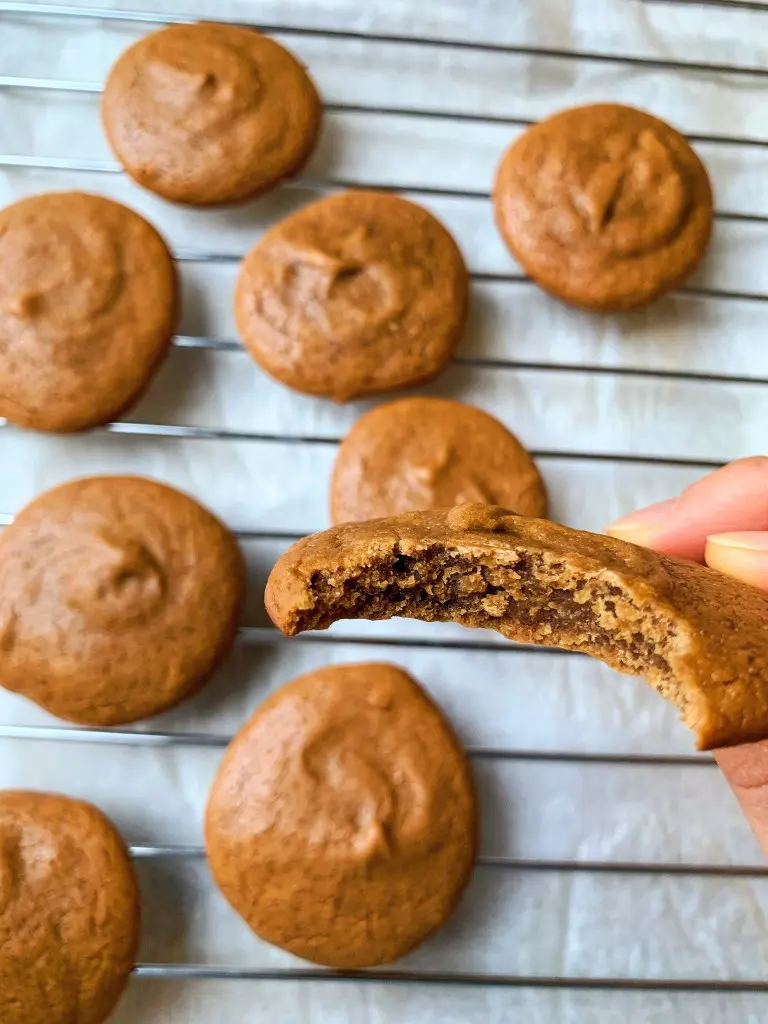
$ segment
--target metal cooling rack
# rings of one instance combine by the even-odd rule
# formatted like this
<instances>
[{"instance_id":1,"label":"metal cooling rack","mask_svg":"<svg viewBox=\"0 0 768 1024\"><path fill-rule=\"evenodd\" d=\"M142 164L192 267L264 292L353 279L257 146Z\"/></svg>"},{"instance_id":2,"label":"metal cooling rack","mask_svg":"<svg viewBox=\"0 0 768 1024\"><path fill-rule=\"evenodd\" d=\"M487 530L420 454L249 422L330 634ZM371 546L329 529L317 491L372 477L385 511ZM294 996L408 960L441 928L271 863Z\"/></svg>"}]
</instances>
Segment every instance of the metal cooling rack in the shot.
<instances>
[{"instance_id":1,"label":"metal cooling rack","mask_svg":"<svg viewBox=\"0 0 768 1024\"><path fill-rule=\"evenodd\" d=\"M768 981L552 976L409 970L334 972L311 968L247 969L215 965L144 962L136 965L136 975L148 978L280 980L285 982L339 980L451 985L661 992L768 993ZM454 48L684 71L768 77L768 68L614 55L598 52L467 42L460 39L431 39L411 36L254 24L265 32L365 40L449 49ZM488 856L479 858L480 869L745 878L768 878L768 866L574 860L538 860ZM34 727L0 723L0 738L158 747L224 747L230 738L206 734L89 729L66 726ZM692 771L712 770L715 761L704 755L655 756L467 747L472 758L630 765L669 765ZM157 25L199 20L196 16L28 2L0 2L0 18L4 15L109 20ZM237 432L168 424L116 422L101 429L110 433L183 438L275 441L300 444L334 444L340 439ZM378 647L449 647L453 649L507 651L511 657L525 645L474 642L308 635L290 640L291 644L374 645ZM116 163L0 154L0 166L65 171L122 172ZM0 75L0 89L99 93L102 83ZM533 122L509 117L492 117L346 104L326 104L326 109L362 113L372 112L500 123L523 126ZM579 365L580 371L735 382L768 383L767 379ZM717 466L717 461L653 458L631 455L590 455L557 451L557 457L679 465L706 468ZM202 858L205 853L200 846L134 845L130 850L136 859ZM737 8L768 13L768 4L750 0L641 0L646 4ZM682 291L722 300L768 301L768 295L690 286ZM176 346L227 350L240 348L237 343L199 336L176 336ZM272 628L244 627L239 631L242 641L280 644L286 641ZM178 261L240 261L243 253L222 254L195 250L176 251ZM768 147L767 139L698 134L689 136L693 141ZM552 365L465 357L456 361L474 365L553 369ZM407 192L485 198L489 191L408 187ZM301 184L331 190L365 184L351 180L303 178ZM295 534L235 529L240 538L294 540ZM768 223L768 216L716 211L719 219ZM522 275L473 274L479 280L526 281ZM10 523L12 515L0 513L0 525Z\"/></svg>"}]
</instances>

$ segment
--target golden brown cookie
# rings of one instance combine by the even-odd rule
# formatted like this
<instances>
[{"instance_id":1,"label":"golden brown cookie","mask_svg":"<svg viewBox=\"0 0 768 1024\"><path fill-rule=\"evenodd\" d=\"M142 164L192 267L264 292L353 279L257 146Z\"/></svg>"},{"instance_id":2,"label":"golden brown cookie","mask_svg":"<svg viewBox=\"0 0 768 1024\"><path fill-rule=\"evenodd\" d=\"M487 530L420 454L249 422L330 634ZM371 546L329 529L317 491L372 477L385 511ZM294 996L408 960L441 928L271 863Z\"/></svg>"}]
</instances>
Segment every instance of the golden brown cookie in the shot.
<instances>
[{"instance_id":1,"label":"golden brown cookie","mask_svg":"<svg viewBox=\"0 0 768 1024\"><path fill-rule=\"evenodd\" d=\"M197 206L237 201L263 192L302 168L314 149L323 111L316 89L304 68L282 45L250 28L210 23L172 25L143 38L122 53L108 75L102 101L102 121L108 141L123 167L139 184L170 200Z\"/></svg>"},{"instance_id":2,"label":"golden brown cookie","mask_svg":"<svg viewBox=\"0 0 768 1024\"><path fill-rule=\"evenodd\" d=\"M17 790L0 790L0 1021L4 1024L100 1024L107 1019L122 993L135 962L140 930L140 893L126 847L111 822L93 806L64 796Z\"/></svg>"},{"instance_id":3,"label":"golden brown cookie","mask_svg":"<svg viewBox=\"0 0 768 1024\"><path fill-rule=\"evenodd\" d=\"M353 191L327 197L304 208L272 227L245 259L238 278L235 303L237 325L246 348L265 371L296 390L341 401L417 384L436 376L449 361L467 319L468 275L460 252L448 231L427 210L394 195L369 191Z\"/></svg>"},{"instance_id":4,"label":"golden brown cookie","mask_svg":"<svg viewBox=\"0 0 768 1024\"><path fill-rule=\"evenodd\" d=\"M339 618L380 619L401 616L494 629L510 639L585 652L630 675L644 675L660 693L674 703L702 749L768 738L768 594L697 564L672 559L616 539L573 530L544 520L522 518L494 506L470 504L450 510L412 513L362 524L347 524L301 540L279 559L267 584L266 607L275 624L289 636L308 629L323 629Z\"/></svg>"},{"instance_id":5,"label":"golden brown cookie","mask_svg":"<svg viewBox=\"0 0 768 1024\"><path fill-rule=\"evenodd\" d=\"M222 523L188 496L146 478L114 476L78 479L47 491L27 506L0 535L0 684L31 699L59 717L87 725L113 725L147 718L175 705L197 691L223 657L234 635L244 592L244 565L237 543Z\"/></svg>"},{"instance_id":6,"label":"golden brown cookie","mask_svg":"<svg viewBox=\"0 0 768 1024\"><path fill-rule=\"evenodd\" d=\"M509 248L531 277L547 291L573 305L600 311L623 310L640 306L679 285L696 268L706 249L713 220L713 200L707 171L684 137L667 124L642 111L616 104L596 104L565 110L528 129L506 151L497 170L493 196L497 224Z\"/></svg>"},{"instance_id":7,"label":"golden brown cookie","mask_svg":"<svg viewBox=\"0 0 768 1024\"><path fill-rule=\"evenodd\" d=\"M337 968L360 968L389 962L412 950L446 921L470 878L477 844L477 810L472 774L466 754L439 709L409 675L391 664L333 665L301 676L279 690L260 707L231 743L212 788L206 813L206 844L211 870L224 895L260 937L303 958Z\"/></svg>"},{"instance_id":8,"label":"golden brown cookie","mask_svg":"<svg viewBox=\"0 0 768 1024\"><path fill-rule=\"evenodd\" d=\"M334 524L385 517L410 511L449 507L474 500L512 508L521 515L546 516L547 497L543 481L529 453L499 421L476 407L453 400L427 397L412 397L381 405L364 414L354 425L339 448L331 481L331 517Z\"/></svg>"},{"instance_id":9,"label":"golden brown cookie","mask_svg":"<svg viewBox=\"0 0 768 1024\"><path fill-rule=\"evenodd\" d=\"M25 199L0 210L0 416L24 427L61 433L106 423L136 402L168 350L177 314L177 281L172 257L159 234L139 215L119 204L99 196L73 192L44 194Z\"/></svg>"}]
</instances>

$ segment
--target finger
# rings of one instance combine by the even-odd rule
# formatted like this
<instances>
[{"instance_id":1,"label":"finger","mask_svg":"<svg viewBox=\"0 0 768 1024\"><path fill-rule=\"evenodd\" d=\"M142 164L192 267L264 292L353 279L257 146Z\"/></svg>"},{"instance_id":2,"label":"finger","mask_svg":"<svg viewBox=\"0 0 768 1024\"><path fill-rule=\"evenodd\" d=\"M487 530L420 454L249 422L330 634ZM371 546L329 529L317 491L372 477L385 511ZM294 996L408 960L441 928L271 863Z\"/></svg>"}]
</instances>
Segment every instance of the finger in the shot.
<instances>
[{"instance_id":1,"label":"finger","mask_svg":"<svg viewBox=\"0 0 768 1024\"><path fill-rule=\"evenodd\" d=\"M695 482L678 497L641 510L615 522L605 529L608 534L674 556L703 561L707 538L713 535L746 531L768 531L768 457L756 456L736 461Z\"/></svg>"},{"instance_id":2,"label":"finger","mask_svg":"<svg viewBox=\"0 0 768 1024\"><path fill-rule=\"evenodd\" d=\"M708 566L730 576L763 590L768 590L768 532L736 532L715 535L707 538L705 549L705 561Z\"/></svg>"},{"instance_id":3,"label":"finger","mask_svg":"<svg viewBox=\"0 0 768 1024\"><path fill-rule=\"evenodd\" d=\"M670 554L706 562L711 567L768 591L768 458L756 457L737 461L696 482L677 498L650 507L613 524L606 530L613 535ZM714 755L742 808L762 848L768 854L768 740L715 751Z\"/></svg>"},{"instance_id":4,"label":"finger","mask_svg":"<svg viewBox=\"0 0 768 1024\"><path fill-rule=\"evenodd\" d=\"M714 752L715 759L726 777L744 812L763 850L768 854L768 740L729 748L724 748Z\"/></svg>"}]
</instances>

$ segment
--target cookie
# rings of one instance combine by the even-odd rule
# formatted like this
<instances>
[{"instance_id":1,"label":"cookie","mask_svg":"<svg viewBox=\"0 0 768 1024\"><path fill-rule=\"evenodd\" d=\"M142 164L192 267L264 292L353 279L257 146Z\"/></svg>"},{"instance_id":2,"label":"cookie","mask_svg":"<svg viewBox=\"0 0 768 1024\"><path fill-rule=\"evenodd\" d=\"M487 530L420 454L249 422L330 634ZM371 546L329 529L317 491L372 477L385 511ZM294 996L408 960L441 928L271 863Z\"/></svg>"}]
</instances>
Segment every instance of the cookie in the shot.
<instances>
[{"instance_id":1,"label":"cookie","mask_svg":"<svg viewBox=\"0 0 768 1024\"><path fill-rule=\"evenodd\" d=\"M523 518L496 507L474 503L448 510L410 513L363 524L346 524L300 541L279 559L267 584L266 607L275 624L289 636L308 629L321 629L342 618L381 619L400 616L494 629L510 639L588 653L628 675L644 675L657 690L678 707L682 720L694 731L700 750L768 738L768 594L697 564L672 559L617 539L570 529L544 520Z\"/></svg>"},{"instance_id":2,"label":"cookie","mask_svg":"<svg viewBox=\"0 0 768 1024\"><path fill-rule=\"evenodd\" d=\"M107 139L121 165L140 185L172 201L196 206L232 202L262 193L303 167L315 147L323 110L316 89L304 68L290 52L273 40L249 28L221 24L199 23L173 25L140 39L120 56L108 75L101 104L102 120Z\"/></svg>"},{"instance_id":3,"label":"cookie","mask_svg":"<svg viewBox=\"0 0 768 1024\"><path fill-rule=\"evenodd\" d=\"M16 202L0 211L0 415L21 426L44 431L71 432L99 425L117 417L139 398L170 347L177 311L177 281L172 257L159 234L139 214L101 196L72 192L43 194Z\"/></svg>"},{"instance_id":4,"label":"cookie","mask_svg":"<svg viewBox=\"0 0 768 1024\"><path fill-rule=\"evenodd\" d=\"M0 535L0 684L35 701L56 716L86 725L114 725L143 719L170 708L197 691L223 657L233 638L243 599L245 572L238 545L225 526L188 496L148 479L115 476L86 478L61 485L36 498Z\"/></svg>"},{"instance_id":5,"label":"cookie","mask_svg":"<svg viewBox=\"0 0 768 1024\"><path fill-rule=\"evenodd\" d=\"M270 229L244 261L237 281L235 307L238 330L248 351L267 373L298 391L342 401L417 384L437 376L450 359L465 325L468 300L468 275L460 252L448 231L427 210L394 195L369 191L352 191L327 197L307 206Z\"/></svg>"},{"instance_id":6,"label":"cookie","mask_svg":"<svg viewBox=\"0 0 768 1024\"><path fill-rule=\"evenodd\" d=\"M706 169L683 136L662 121L642 111L616 104L596 104L565 110L526 130L506 151L497 170L493 193L497 225L511 252L539 285L559 298L576 306L599 311L619 311L641 306L682 283L701 261L711 234L714 201Z\"/></svg>"},{"instance_id":7,"label":"cookie","mask_svg":"<svg viewBox=\"0 0 768 1024\"><path fill-rule=\"evenodd\" d=\"M410 676L395 666L378 663L332 665L299 677L269 697L231 743L210 793L206 816L206 845L211 870L223 894L260 937L307 960L337 968L355 969L391 962L417 946L448 919L469 879L477 846L477 809L472 775L466 754L438 708Z\"/></svg>"},{"instance_id":8,"label":"cookie","mask_svg":"<svg viewBox=\"0 0 768 1024\"><path fill-rule=\"evenodd\" d=\"M453 400L414 396L379 406L364 414L354 425L339 448L331 480L331 517L334 524L384 517L410 511L447 507L473 501L501 505L527 516L545 516L547 511L547 496L541 476L526 449L500 422L476 407Z\"/></svg>"},{"instance_id":9,"label":"cookie","mask_svg":"<svg viewBox=\"0 0 768 1024\"><path fill-rule=\"evenodd\" d=\"M139 890L126 847L111 822L93 806L67 797L28 791L0 790L0 1020L5 1024L101 1024L107 1019L122 993L136 960L140 927Z\"/></svg>"}]
</instances>

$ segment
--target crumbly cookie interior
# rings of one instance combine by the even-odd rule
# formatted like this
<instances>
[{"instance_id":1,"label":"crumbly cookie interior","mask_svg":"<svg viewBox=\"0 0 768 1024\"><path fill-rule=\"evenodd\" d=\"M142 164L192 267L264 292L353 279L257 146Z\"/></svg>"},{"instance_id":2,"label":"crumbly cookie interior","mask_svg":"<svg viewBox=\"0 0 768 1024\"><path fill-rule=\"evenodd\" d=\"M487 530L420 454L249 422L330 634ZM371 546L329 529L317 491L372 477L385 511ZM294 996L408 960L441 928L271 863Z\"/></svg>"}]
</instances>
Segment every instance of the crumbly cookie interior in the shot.
<instances>
[{"instance_id":1,"label":"crumbly cookie interior","mask_svg":"<svg viewBox=\"0 0 768 1024\"><path fill-rule=\"evenodd\" d=\"M457 621L467 626L494 629L511 639L585 652L604 660L626 674L644 674L663 695L685 712L685 691L669 663L681 646L676 624L665 614L640 606L629 588L620 584L615 574L597 570L592 575L575 575L557 556L522 550L512 552L502 561L483 553L471 557L435 545L407 555L397 545L392 552L343 574L334 569L314 571L308 581L313 607L297 612L290 632L325 628L340 618L384 619L401 616L429 621Z\"/></svg>"}]
</instances>

